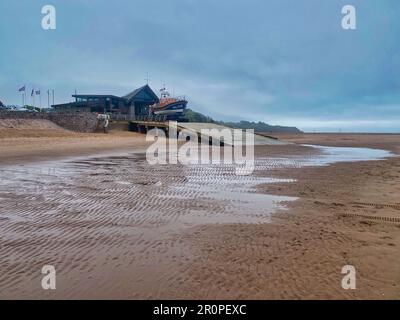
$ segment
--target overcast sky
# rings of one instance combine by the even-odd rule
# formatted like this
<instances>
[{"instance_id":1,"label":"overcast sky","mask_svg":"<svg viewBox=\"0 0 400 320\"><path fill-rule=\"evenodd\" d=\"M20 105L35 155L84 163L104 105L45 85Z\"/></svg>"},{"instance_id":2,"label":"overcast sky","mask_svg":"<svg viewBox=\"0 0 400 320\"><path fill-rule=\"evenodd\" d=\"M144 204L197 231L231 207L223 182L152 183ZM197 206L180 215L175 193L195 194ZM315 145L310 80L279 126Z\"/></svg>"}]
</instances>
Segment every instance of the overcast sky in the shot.
<instances>
[{"instance_id":1,"label":"overcast sky","mask_svg":"<svg viewBox=\"0 0 400 320\"><path fill-rule=\"evenodd\" d=\"M55 89L56 103L70 101L72 92L123 95L144 84L147 72L150 77L150 86L157 92L163 82L177 95L184 94L188 96L191 108L220 120L241 120L264 121L271 124L291 125L307 131L373 131L400 132L400 0L240 0L171 0L165 1L133 0L45 0L1 0L0 5L0 100L7 104L22 104L18 88L26 84L29 91L33 87L42 90L42 104L47 105L46 89ZM341 8L347 4L354 5L357 11L357 30L343 30L341 26ZM54 5L57 11L57 30L43 30L41 8L47 4Z\"/></svg>"}]
</instances>

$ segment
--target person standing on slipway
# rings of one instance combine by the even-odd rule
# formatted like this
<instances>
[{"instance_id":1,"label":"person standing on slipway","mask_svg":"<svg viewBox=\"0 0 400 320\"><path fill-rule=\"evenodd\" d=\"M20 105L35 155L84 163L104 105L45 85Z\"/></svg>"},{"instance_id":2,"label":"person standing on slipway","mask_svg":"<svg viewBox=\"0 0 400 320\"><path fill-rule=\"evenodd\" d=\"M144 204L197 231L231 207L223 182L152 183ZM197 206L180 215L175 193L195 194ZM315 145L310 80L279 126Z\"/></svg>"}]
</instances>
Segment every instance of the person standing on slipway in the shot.
<instances>
[{"instance_id":1,"label":"person standing on slipway","mask_svg":"<svg viewBox=\"0 0 400 320\"><path fill-rule=\"evenodd\" d=\"M104 133L108 133L107 129L109 124L110 118L110 116L106 114L99 114L98 113L97 118L100 124L101 123L103 130Z\"/></svg>"}]
</instances>

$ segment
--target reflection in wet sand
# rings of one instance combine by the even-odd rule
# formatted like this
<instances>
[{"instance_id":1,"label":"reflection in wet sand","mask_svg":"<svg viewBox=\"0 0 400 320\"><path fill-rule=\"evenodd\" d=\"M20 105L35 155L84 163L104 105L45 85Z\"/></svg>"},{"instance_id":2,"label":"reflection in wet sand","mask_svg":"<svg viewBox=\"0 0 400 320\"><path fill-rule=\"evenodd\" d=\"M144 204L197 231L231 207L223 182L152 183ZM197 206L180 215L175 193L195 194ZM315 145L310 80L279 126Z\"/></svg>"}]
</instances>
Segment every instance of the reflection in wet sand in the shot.
<instances>
[{"instance_id":1,"label":"reflection in wet sand","mask_svg":"<svg viewBox=\"0 0 400 320\"><path fill-rule=\"evenodd\" d=\"M189 273L191 260L203 258L194 255L191 245L185 242L185 232L198 225L213 223L268 223L273 212L284 209L283 202L296 200L292 197L274 196L257 193L255 186L262 183L287 182L291 180L234 175L235 167L231 165L166 165L150 166L142 154L111 157L83 159L66 162L53 162L3 167L0 172L0 232L1 236L0 285L2 289L0 298L42 298L46 297L67 298L180 298L179 290ZM300 158L265 158L256 158L255 171L266 171L270 169L300 167L304 165L314 165L319 161ZM40 288L41 267L46 264L54 265L57 271L57 290L51 293Z\"/></svg>"}]
</instances>

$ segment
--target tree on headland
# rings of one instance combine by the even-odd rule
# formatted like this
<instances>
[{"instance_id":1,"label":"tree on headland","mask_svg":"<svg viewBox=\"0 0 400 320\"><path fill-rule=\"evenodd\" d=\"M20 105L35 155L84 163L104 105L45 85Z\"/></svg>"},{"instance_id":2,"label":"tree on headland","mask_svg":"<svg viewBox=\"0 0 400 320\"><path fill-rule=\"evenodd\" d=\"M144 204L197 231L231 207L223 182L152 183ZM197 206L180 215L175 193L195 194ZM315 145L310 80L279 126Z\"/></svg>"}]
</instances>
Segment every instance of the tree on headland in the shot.
<instances>
[{"instance_id":1,"label":"tree on headland","mask_svg":"<svg viewBox=\"0 0 400 320\"><path fill-rule=\"evenodd\" d=\"M291 127L270 125L261 121L257 122L244 121L236 122L231 122L217 121L208 116L202 114L194 111L190 109L187 109L185 115L189 122L212 123L218 124L230 127L244 130L247 129L252 129L256 132L279 132L296 133L300 133L301 131L295 127Z\"/></svg>"},{"instance_id":2,"label":"tree on headland","mask_svg":"<svg viewBox=\"0 0 400 320\"><path fill-rule=\"evenodd\" d=\"M189 122L193 122L208 123L214 123L217 121L215 121L210 117L194 111L190 109L186 109L185 115Z\"/></svg>"}]
</instances>

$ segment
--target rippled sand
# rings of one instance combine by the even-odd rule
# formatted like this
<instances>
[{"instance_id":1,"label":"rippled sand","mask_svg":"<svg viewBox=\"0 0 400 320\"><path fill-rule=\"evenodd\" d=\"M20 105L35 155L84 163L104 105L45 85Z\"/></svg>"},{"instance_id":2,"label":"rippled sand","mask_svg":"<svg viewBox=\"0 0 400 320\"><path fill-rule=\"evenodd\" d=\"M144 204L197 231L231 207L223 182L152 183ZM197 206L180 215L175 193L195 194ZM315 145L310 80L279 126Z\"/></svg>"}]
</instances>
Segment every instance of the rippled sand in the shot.
<instances>
[{"instance_id":1,"label":"rippled sand","mask_svg":"<svg viewBox=\"0 0 400 320\"><path fill-rule=\"evenodd\" d=\"M182 239L182 231L197 225L213 223L260 223L269 222L271 213L284 207L281 203L295 198L259 194L254 187L259 183L281 182L286 180L251 176L235 176L233 165L202 165L198 166L168 165L150 166L142 154L112 157L80 159L67 162L50 162L3 167L1 171L0 196L1 223L0 227L2 251L0 285L3 289L2 297L42 297L47 295L40 287L40 270L43 265L50 264L56 267L58 288L51 296L67 298L71 297L153 297L163 290L179 284L182 270L192 257L190 250ZM259 169L267 165L261 160L258 164ZM276 166L272 160L268 166Z\"/></svg>"},{"instance_id":2,"label":"rippled sand","mask_svg":"<svg viewBox=\"0 0 400 320\"><path fill-rule=\"evenodd\" d=\"M262 251L269 246L263 242L262 247L254 246L265 223L270 223L272 214L286 209L286 205L298 198L294 197L262 194L256 186L262 184L281 184L293 181L289 176L284 179L267 175L269 171L280 169L297 169L301 167L320 164L326 160L311 148L297 147L303 151L298 154L284 157L280 154L266 156L266 149L258 149L255 165L256 174L248 176L235 176L233 165L202 165L198 166L170 165L149 166L143 154L78 158L67 161L54 161L2 166L0 173L0 251L0 298L195 298L230 297L237 298L266 297L253 282L262 277L258 270L259 262L266 266L271 257L266 257ZM49 264L55 266L57 273L57 290L44 291L41 287L41 267ZM224 267L225 262L245 269L229 275ZM247 225L252 226L255 235L243 233ZM246 283L251 284L248 297L242 291ZM294 268L294 260L279 269ZM241 257L256 258L257 262L242 261ZM219 282L227 278L231 279L229 283ZM230 226L232 230L217 227ZM269 237L262 233L263 241Z\"/></svg>"}]
</instances>

